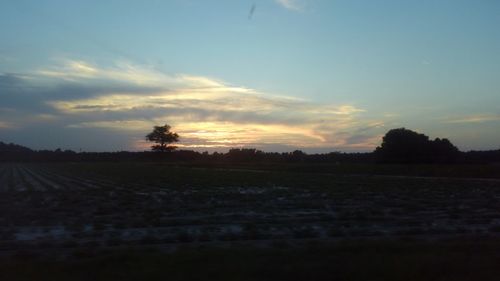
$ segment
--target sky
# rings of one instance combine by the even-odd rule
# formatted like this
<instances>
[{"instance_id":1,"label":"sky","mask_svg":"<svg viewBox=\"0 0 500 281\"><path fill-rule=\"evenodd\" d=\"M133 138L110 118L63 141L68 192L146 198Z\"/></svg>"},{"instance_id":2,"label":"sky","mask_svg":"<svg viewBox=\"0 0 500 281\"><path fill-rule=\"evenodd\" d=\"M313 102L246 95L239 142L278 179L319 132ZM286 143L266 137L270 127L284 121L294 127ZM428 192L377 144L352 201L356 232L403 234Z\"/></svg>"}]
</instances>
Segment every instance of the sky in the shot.
<instances>
[{"instance_id":1,"label":"sky","mask_svg":"<svg viewBox=\"0 0 500 281\"><path fill-rule=\"evenodd\" d=\"M140 151L150 149L144 137L156 125L169 124L180 136L179 149L226 151L231 148L251 147L269 151L290 151L298 149L311 153L337 151L356 152L372 151L389 129L404 127L430 136L450 139L460 150L500 149L500 1L492 0L215 0L87 0L0 0L0 141L17 143L36 149L70 149L78 151Z\"/></svg>"}]
</instances>

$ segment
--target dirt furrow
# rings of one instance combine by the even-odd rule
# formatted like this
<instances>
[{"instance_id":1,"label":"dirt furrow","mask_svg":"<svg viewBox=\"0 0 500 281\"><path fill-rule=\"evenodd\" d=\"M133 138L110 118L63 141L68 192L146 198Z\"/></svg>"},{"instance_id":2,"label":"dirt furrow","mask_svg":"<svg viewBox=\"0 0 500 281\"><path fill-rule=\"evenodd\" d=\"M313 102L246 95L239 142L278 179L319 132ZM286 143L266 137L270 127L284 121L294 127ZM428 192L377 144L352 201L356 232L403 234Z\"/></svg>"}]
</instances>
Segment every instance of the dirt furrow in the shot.
<instances>
[{"instance_id":1,"label":"dirt furrow","mask_svg":"<svg viewBox=\"0 0 500 281\"><path fill-rule=\"evenodd\" d=\"M85 189L94 189L106 187L110 187L115 188L115 185L108 184L93 180L85 179L77 176L60 174L44 169L40 169L38 172L43 175L57 180L64 183L64 186L70 187L72 189L84 190Z\"/></svg>"},{"instance_id":2,"label":"dirt furrow","mask_svg":"<svg viewBox=\"0 0 500 281\"><path fill-rule=\"evenodd\" d=\"M44 176L39 173L32 170L33 169L29 169L27 170L26 170L31 176L43 186L44 186L45 190L49 191L52 190L59 190L63 188L59 185L59 184L48 178Z\"/></svg>"},{"instance_id":3,"label":"dirt furrow","mask_svg":"<svg viewBox=\"0 0 500 281\"><path fill-rule=\"evenodd\" d=\"M27 167L25 166L24 165L21 169L24 174L24 177L27 182L33 187L33 190L38 191L47 191L47 189L38 179L33 176L34 173Z\"/></svg>"},{"instance_id":4,"label":"dirt furrow","mask_svg":"<svg viewBox=\"0 0 500 281\"><path fill-rule=\"evenodd\" d=\"M10 166L5 165L1 165L0 168L0 192L7 191L8 185L9 167Z\"/></svg>"},{"instance_id":5,"label":"dirt furrow","mask_svg":"<svg viewBox=\"0 0 500 281\"><path fill-rule=\"evenodd\" d=\"M124 189L131 190L144 190L146 189L151 190L154 188L161 189L160 187L147 185L142 184L130 183L125 184L114 181L93 175L91 179L82 177L78 175L68 175L54 172L45 168L43 171L45 174L63 179L67 181L75 183L79 185L83 184L88 188L106 188L122 190Z\"/></svg>"},{"instance_id":6,"label":"dirt furrow","mask_svg":"<svg viewBox=\"0 0 500 281\"><path fill-rule=\"evenodd\" d=\"M12 170L13 172L14 183L13 187L13 191L17 191L21 192L29 190L28 189L28 187L24 181L21 173L20 168L18 165L14 165Z\"/></svg>"}]
</instances>

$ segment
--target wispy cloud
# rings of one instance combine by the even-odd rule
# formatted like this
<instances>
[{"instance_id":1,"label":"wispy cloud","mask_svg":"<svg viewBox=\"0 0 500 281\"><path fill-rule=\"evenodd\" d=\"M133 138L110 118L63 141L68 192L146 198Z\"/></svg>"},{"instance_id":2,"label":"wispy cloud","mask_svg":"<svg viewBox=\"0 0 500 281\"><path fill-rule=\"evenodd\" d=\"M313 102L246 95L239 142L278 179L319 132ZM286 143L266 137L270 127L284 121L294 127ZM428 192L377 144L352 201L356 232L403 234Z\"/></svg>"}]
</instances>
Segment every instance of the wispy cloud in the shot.
<instances>
[{"instance_id":1,"label":"wispy cloud","mask_svg":"<svg viewBox=\"0 0 500 281\"><path fill-rule=\"evenodd\" d=\"M302 6L300 5L298 0L275 0L276 2L285 8L290 10L299 11L302 9Z\"/></svg>"},{"instance_id":2,"label":"wispy cloud","mask_svg":"<svg viewBox=\"0 0 500 281\"><path fill-rule=\"evenodd\" d=\"M475 115L470 115L459 117L455 117L447 118L442 121L445 123L480 123L494 121L500 121L500 114L477 114Z\"/></svg>"},{"instance_id":3,"label":"wispy cloud","mask_svg":"<svg viewBox=\"0 0 500 281\"><path fill-rule=\"evenodd\" d=\"M43 76L61 79L69 81L100 80L124 81L135 84L153 86L162 85L167 82L171 85L175 85L178 81L182 81L183 77L182 76L176 77L164 74L152 68L137 65L127 62L119 62L112 67L106 68L102 68L94 64L85 61L64 59L58 64L54 66L40 69L36 73Z\"/></svg>"},{"instance_id":4,"label":"wispy cloud","mask_svg":"<svg viewBox=\"0 0 500 281\"><path fill-rule=\"evenodd\" d=\"M4 129L11 128L12 126L9 122L1 121L0 122L0 129Z\"/></svg>"}]
</instances>

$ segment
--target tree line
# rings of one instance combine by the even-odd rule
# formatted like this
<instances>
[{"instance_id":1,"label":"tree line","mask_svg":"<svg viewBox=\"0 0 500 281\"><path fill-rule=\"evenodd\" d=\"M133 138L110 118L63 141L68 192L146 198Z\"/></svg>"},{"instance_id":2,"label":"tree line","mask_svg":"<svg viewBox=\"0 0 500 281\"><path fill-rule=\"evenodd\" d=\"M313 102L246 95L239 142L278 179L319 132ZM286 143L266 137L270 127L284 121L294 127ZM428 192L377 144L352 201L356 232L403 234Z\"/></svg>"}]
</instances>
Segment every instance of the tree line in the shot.
<instances>
[{"instance_id":1,"label":"tree line","mask_svg":"<svg viewBox=\"0 0 500 281\"><path fill-rule=\"evenodd\" d=\"M281 163L292 163L296 162L311 163L388 163L411 164L425 163L429 164L438 163L500 163L500 150L462 152L447 139L438 138L431 140L428 136L403 128L392 129L383 137L381 145L372 152L360 153L351 153L335 152L316 154L308 154L299 150L291 152L266 152L253 148L234 148L225 153L215 152L211 153L186 150L176 150L171 144L179 140L179 135L170 131L170 126L155 126L152 133L147 135L146 139L154 143L152 151L144 152L77 152L70 150L40 150L36 151L19 145L0 142L0 161L71 161L75 162L84 161L174 161L213 163L258 162Z\"/></svg>"}]
</instances>

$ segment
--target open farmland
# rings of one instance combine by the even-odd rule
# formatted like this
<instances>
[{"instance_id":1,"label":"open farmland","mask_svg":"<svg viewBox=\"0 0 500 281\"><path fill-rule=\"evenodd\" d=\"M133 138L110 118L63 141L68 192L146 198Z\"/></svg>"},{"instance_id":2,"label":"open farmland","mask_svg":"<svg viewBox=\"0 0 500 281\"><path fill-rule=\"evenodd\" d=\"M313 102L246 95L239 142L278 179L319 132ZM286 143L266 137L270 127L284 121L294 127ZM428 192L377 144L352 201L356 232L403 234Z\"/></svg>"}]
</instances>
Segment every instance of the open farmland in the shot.
<instances>
[{"instance_id":1,"label":"open farmland","mask_svg":"<svg viewBox=\"0 0 500 281\"><path fill-rule=\"evenodd\" d=\"M0 251L7 252L22 249L54 249L86 247L119 247L133 245L156 245L166 247L189 243L224 243L238 241L259 244L275 241L299 242L306 239L340 240L353 237L386 238L406 236L432 239L443 237L472 236L497 236L500 232L500 180L428 178L377 176L357 176L269 171L191 168L164 164L144 163L62 163L58 164L0 164Z\"/></svg>"}]
</instances>

